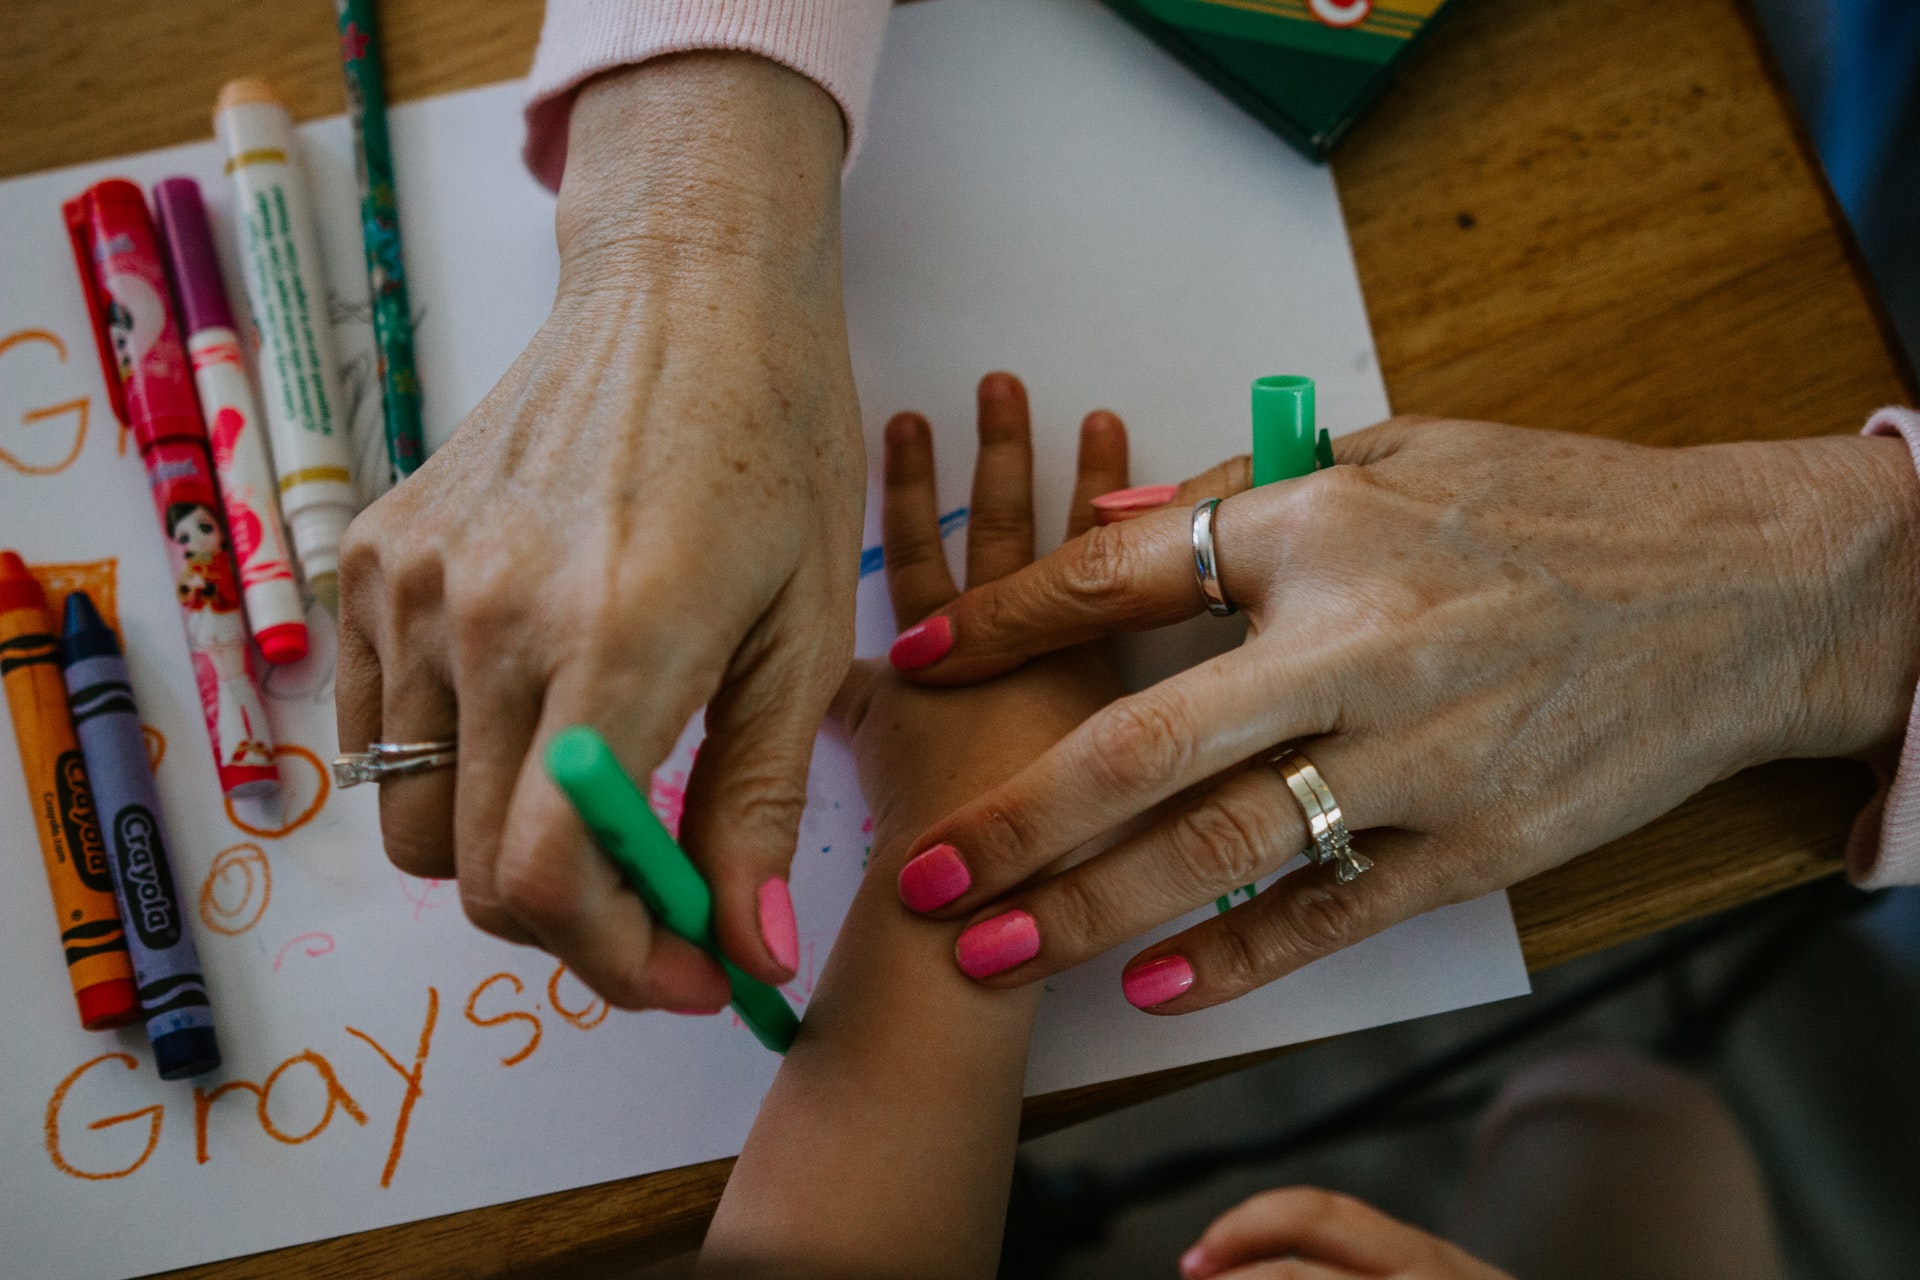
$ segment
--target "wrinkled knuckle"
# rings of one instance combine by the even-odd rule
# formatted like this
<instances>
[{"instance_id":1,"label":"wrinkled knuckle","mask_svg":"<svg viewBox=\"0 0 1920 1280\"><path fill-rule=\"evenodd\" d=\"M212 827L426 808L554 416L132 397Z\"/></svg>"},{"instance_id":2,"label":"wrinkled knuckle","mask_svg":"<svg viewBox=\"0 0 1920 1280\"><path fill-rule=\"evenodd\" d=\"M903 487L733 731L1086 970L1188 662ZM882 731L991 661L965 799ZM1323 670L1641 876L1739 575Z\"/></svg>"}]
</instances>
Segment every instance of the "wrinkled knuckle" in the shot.
<instances>
[{"instance_id":1,"label":"wrinkled knuckle","mask_svg":"<svg viewBox=\"0 0 1920 1280\"><path fill-rule=\"evenodd\" d=\"M1089 955L1105 949L1110 939L1115 942L1116 922L1104 902L1085 885L1072 878L1060 880L1033 909L1043 922L1041 934L1051 959Z\"/></svg>"},{"instance_id":2,"label":"wrinkled knuckle","mask_svg":"<svg viewBox=\"0 0 1920 1280\"><path fill-rule=\"evenodd\" d=\"M735 796L731 807L734 820L740 829L771 840L775 844L790 850L808 799L805 788L786 772L769 770L733 780L728 786Z\"/></svg>"},{"instance_id":3,"label":"wrinkled knuckle","mask_svg":"<svg viewBox=\"0 0 1920 1280\"><path fill-rule=\"evenodd\" d=\"M1083 608L1096 609L1127 596L1127 584L1132 580L1133 548L1125 524L1094 527L1070 544L1061 564L1060 587L1069 599Z\"/></svg>"},{"instance_id":4,"label":"wrinkled knuckle","mask_svg":"<svg viewBox=\"0 0 1920 1280\"><path fill-rule=\"evenodd\" d=\"M1178 843L1189 871L1199 885L1214 887L1233 887L1254 882L1263 873L1279 840L1275 816L1242 796L1214 797L1183 814L1179 820L1180 836Z\"/></svg>"},{"instance_id":5,"label":"wrinkled knuckle","mask_svg":"<svg viewBox=\"0 0 1920 1280\"><path fill-rule=\"evenodd\" d=\"M968 860L984 867L992 867L1002 875L1018 879L1025 874L1030 833L1026 822L1015 809L1002 804L995 804L984 809L978 816L973 830L960 842L967 852Z\"/></svg>"},{"instance_id":6,"label":"wrinkled knuckle","mask_svg":"<svg viewBox=\"0 0 1920 1280\"><path fill-rule=\"evenodd\" d=\"M1284 914L1285 925L1305 949L1315 955L1329 954L1349 945L1361 936L1361 920L1353 904L1353 895L1335 892L1320 885L1301 889L1289 899Z\"/></svg>"},{"instance_id":7,"label":"wrinkled knuckle","mask_svg":"<svg viewBox=\"0 0 1920 1280\"><path fill-rule=\"evenodd\" d=\"M1218 936L1218 944L1208 966L1209 986L1224 996L1233 997L1252 990L1266 983L1269 959L1265 951L1245 929L1234 925L1231 912L1221 918L1228 923Z\"/></svg>"},{"instance_id":8,"label":"wrinkled knuckle","mask_svg":"<svg viewBox=\"0 0 1920 1280\"><path fill-rule=\"evenodd\" d=\"M1169 699L1138 695L1115 703L1095 717L1089 726L1089 762L1101 784L1126 791L1152 787L1183 773L1196 745L1190 715Z\"/></svg>"}]
</instances>

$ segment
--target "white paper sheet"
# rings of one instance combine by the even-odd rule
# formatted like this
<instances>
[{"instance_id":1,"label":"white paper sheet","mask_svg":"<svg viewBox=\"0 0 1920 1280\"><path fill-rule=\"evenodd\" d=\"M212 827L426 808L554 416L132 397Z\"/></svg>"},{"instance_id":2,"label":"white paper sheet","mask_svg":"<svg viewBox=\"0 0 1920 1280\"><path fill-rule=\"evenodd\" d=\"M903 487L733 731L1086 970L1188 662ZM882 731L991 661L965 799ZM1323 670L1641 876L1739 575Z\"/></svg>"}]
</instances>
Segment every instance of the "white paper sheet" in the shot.
<instances>
[{"instance_id":1,"label":"white paper sheet","mask_svg":"<svg viewBox=\"0 0 1920 1280\"><path fill-rule=\"evenodd\" d=\"M483 937L462 916L453 885L403 878L381 856L372 790L326 795L319 762L333 752L331 627L315 613L316 653L269 684L291 819L319 806L295 831L222 809L140 462L118 444L59 219L59 202L103 176L197 175L226 238L228 192L212 142L0 183L0 541L36 563L111 561L143 717L167 742L158 772L180 885L200 907L198 934L228 1061L219 1076L161 1084L138 1029L91 1035L78 1029L54 937L11 733L0 740L0 962L9 976L11 1032L0 1044L0 1272L49 1280L119 1278L736 1153L777 1063L729 1020L610 1013L548 958ZM1097 405L1119 410L1133 427L1136 482L1172 480L1246 447L1248 380L1282 370L1317 376L1323 422L1339 433L1387 411L1331 177L1307 163L1090 0L937 0L895 15L864 156L846 187L846 275L853 348L870 448L891 411L916 406L937 423L946 507L959 507L968 485L973 381L994 366L1022 373L1036 406L1043 519L1059 526L1078 416ZM430 439L440 442L508 365L542 318L556 278L549 200L519 168L519 86L505 85L399 107L392 118ZM1179 1019L1143 1018L1123 1004L1115 975L1133 946L1053 981L1028 1085L1034 1093L1316 1037L1525 992L1526 980L1503 894L1418 919L1225 1008ZM805 956L792 996L803 1000L862 870L865 817L843 749L821 742L793 881ZM317 197L342 343L364 388L370 354L348 135L338 118L301 131ZM875 653L890 637L879 575L861 585L861 649ZM691 740L660 771L655 800L672 818ZM1149 667L1197 641L1190 631L1145 655ZM370 401L354 420L377 431Z\"/></svg>"}]
</instances>

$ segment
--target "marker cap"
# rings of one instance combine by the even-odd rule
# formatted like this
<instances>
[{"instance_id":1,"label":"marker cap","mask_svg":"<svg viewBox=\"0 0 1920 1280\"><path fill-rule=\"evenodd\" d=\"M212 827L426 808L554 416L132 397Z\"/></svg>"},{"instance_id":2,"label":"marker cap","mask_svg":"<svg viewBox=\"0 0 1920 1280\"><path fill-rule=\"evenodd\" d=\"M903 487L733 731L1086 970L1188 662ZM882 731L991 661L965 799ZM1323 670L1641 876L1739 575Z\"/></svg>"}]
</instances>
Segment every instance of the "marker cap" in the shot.
<instances>
[{"instance_id":1,"label":"marker cap","mask_svg":"<svg viewBox=\"0 0 1920 1280\"><path fill-rule=\"evenodd\" d=\"M304 623L291 622L273 625L258 632L255 637L264 658L271 664L280 665L299 661L306 656L309 646L308 630Z\"/></svg>"},{"instance_id":2,"label":"marker cap","mask_svg":"<svg viewBox=\"0 0 1920 1280\"><path fill-rule=\"evenodd\" d=\"M1311 378L1295 375L1277 375L1256 379L1252 385L1252 482L1255 486L1308 475L1316 470L1315 383Z\"/></svg>"},{"instance_id":3,"label":"marker cap","mask_svg":"<svg viewBox=\"0 0 1920 1280\"><path fill-rule=\"evenodd\" d=\"M160 229L187 335L209 328L234 328L233 315L222 281L206 210L198 184L192 177L178 176L162 180L154 188L154 199Z\"/></svg>"},{"instance_id":4,"label":"marker cap","mask_svg":"<svg viewBox=\"0 0 1920 1280\"><path fill-rule=\"evenodd\" d=\"M90 1031L106 1030L126 1025L138 1020L141 1010L135 985L131 979L113 979L83 988L75 993L83 1028Z\"/></svg>"},{"instance_id":5,"label":"marker cap","mask_svg":"<svg viewBox=\"0 0 1920 1280\"><path fill-rule=\"evenodd\" d=\"M329 503L320 503L289 512L288 520L297 559L308 579L337 572L340 544L354 513L351 506Z\"/></svg>"},{"instance_id":6,"label":"marker cap","mask_svg":"<svg viewBox=\"0 0 1920 1280\"><path fill-rule=\"evenodd\" d=\"M164 1080L179 1080L203 1074L219 1067L221 1059L216 1033L211 1027L189 1027L159 1036L151 1041L159 1076Z\"/></svg>"}]
</instances>

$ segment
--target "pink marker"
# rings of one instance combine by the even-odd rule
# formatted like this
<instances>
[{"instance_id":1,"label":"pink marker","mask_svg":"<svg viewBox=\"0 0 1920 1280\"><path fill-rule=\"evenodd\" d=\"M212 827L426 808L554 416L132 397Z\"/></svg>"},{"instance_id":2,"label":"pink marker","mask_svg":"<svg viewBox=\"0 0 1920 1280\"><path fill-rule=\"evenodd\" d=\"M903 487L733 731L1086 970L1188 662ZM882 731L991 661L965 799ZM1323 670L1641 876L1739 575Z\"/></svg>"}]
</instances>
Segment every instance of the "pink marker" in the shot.
<instances>
[{"instance_id":1,"label":"pink marker","mask_svg":"<svg viewBox=\"0 0 1920 1280\"><path fill-rule=\"evenodd\" d=\"M245 611L255 639L268 663L298 662L308 651L308 634L292 558L282 531L276 481L263 432L263 420L244 365L201 194L193 178L182 176L162 180L154 189L159 229L179 303L203 418L207 427L234 557L238 564Z\"/></svg>"},{"instance_id":2,"label":"pink marker","mask_svg":"<svg viewBox=\"0 0 1920 1280\"><path fill-rule=\"evenodd\" d=\"M223 791L232 796L267 796L280 786L269 724L248 663L248 646L237 573L229 549L204 427L167 295L168 286L150 214L140 190L128 181L110 178L64 204L64 212L115 415L131 427L143 459L165 539L205 719Z\"/></svg>"}]
</instances>

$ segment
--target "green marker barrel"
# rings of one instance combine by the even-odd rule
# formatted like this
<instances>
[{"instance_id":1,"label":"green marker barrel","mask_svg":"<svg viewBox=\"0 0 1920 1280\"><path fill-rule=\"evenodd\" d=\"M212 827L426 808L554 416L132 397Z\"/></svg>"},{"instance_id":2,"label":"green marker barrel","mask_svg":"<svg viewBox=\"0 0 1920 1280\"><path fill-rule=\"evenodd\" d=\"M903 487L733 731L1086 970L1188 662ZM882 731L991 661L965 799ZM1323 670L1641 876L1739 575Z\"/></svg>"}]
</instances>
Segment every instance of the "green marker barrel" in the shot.
<instances>
[{"instance_id":1,"label":"green marker barrel","mask_svg":"<svg viewBox=\"0 0 1920 1280\"><path fill-rule=\"evenodd\" d=\"M665 828L599 733L584 725L563 730L549 746L544 760L548 774L577 811L595 840L665 928L711 954L722 966L730 982L733 1010L766 1048L784 1054L798 1031L798 1018L777 989L740 971L722 953L712 928L712 891Z\"/></svg>"},{"instance_id":2,"label":"green marker barrel","mask_svg":"<svg viewBox=\"0 0 1920 1280\"><path fill-rule=\"evenodd\" d=\"M1309 475L1319 467L1315 421L1315 384L1311 378L1294 375L1277 375L1256 379L1252 385L1252 483L1256 486Z\"/></svg>"}]
</instances>

